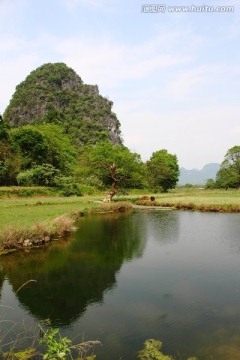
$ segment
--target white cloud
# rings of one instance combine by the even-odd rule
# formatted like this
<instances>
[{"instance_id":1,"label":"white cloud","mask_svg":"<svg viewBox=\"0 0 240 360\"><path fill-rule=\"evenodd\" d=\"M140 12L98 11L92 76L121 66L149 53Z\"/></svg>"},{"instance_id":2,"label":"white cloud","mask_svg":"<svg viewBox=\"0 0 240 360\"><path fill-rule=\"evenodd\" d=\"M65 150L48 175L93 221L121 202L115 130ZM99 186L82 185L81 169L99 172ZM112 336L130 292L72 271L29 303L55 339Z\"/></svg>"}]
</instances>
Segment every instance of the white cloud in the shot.
<instances>
[{"instance_id":1,"label":"white cloud","mask_svg":"<svg viewBox=\"0 0 240 360\"><path fill-rule=\"evenodd\" d=\"M141 154L144 160L149 159L153 151L165 148L169 150L169 152L177 154L180 165L189 168L197 167L200 168L209 162L221 162L227 150L231 147L239 143L239 120L240 106L228 106L223 104L218 106L209 106L193 108L189 106L183 110L178 109L170 111L145 111L144 104L137 112L135 108L131 113L131 109L127 107L119 111L125 143L130 149L135 150Z\"/></svg>"},{"instance_id":2,"label":"white cloud","mask_svg":"<svg viewBox=\"0 0 240 360\"><path fill-rule=\"evenodd\" d=\"M209 76L211 73L211 67L204 65L198 66L192 69L182 72L173 80L169 82L166 89L168 94L178 100L184 100L188 98L193 96L194 92L201 86L205 86L209 81Z\"/></svg>"},{"instance_id":3,"label":"white cloud","mask_svg":"<svg viewBox=\"0 0 240 360\"><path fill-rule=\"evenodd\" d=\"M106 0L64 0L64 2L66 5L70 10L74 10L79 7L81 6L91 8L97 10L101 10L108 11L112 9L113 8L113 4L110 1Z\"/></svg>"},{"instance_id":4,"label":"white cloud","mask_svg":"<svg viewBox=\"0 0 240 360\"><path fill-rule=\"evenodd\" d=\"M0 82L2 84L4 84L2 95L0 101L0 113L3 113L14 92L16 87L20 82L24 80L27 75L33 70L36 65L37 59L36 55L32 53L33 54L20 54L16 57L11 59L7 59L6 61L1 61Z\"/></svg>"},{"instance_id":5,"label":"white cloud","mask_svg":"<svg viewBox=\"0 0 240 360\"><path fill-rule=\"evenodd\" d=\"M17 2L15 1L17 0L0 0L0 7L1 17L5 17L3 16L10 14L8 13L12 12Z\"/></svg>"},{"instance_id":6,"label":"white cloud","mask_svg":"<svg viewBox=\"0 0 240 360\"><path fill-rule=\"evenodd\" d=\"M239 137L240 133L240 126L238 126L232 129L234 130L233 131L232 130L233 134L237 134Z\"/></svg>"},{"instance_id":7,"label":"white cloud","mask_svg":"<svg viewBox=\"0 0 240 360\"><path fill-rule=\"evenodd\" d=\"M150 46L145 43L133 46L125 44L118 44L110 39L84 39L80 37L75 38L67 39L56 46L56 51L59 53L66 63L73 67L79 74L86 76L85 80L89 82L97 82L105 86L116 86L119 81L129 81L135 79L142 79L158 71L178 65L188 63L191 57L172 53L165 52L164 48L159 52L159 42L157 38L155 46L152 41ZM146 52L146 47L152 49Z\"/></svg>"},{"instance_id":8,"label":"white cloud","mask_svg":"<svg viewBox=\"0 0 240 360\"><path fill-rule=\"evenodd\" d=\"M0 23L1 33L3 33L7 30L10 29L10 31L14 31L15 29L16 23L20 16L19 15L23 12L24 12L25 5L27 4L27 0L0 0Z\"/></svg>"},{"instance_id":9,"label":"white cloud","mask_svg":"<svg viewBox=\"0 0 240 360\"><path fill-rule=\"evenodd\" d=\"M240 7L238 7L238 11L236 16L233 21L228 33L230 39L236 39L240 37ZM235 10L236 12L236 9Z\"/></svg>"}]
</instances>

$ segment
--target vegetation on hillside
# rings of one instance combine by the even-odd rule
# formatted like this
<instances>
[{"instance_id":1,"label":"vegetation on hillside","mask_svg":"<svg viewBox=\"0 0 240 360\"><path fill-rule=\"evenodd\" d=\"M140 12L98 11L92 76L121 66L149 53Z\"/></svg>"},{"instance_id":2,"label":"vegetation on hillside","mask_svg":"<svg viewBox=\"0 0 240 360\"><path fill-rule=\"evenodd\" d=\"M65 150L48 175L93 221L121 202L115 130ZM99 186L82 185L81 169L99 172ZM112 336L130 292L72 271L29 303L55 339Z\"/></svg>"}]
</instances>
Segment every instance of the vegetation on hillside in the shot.
<instances>
[{"instance_id":1,"label":"vegetation on hillside","mask_svg":"<svg viewBox=\"0 0 240 360\"><path fill-rule=\"evenodd\" d=\"M19 127L25 125L40 123L44 124L48 123L60 125L67 134L79 145L88 143L94 144L102 140L109 140L115 144L121 144L120 131L120 124L116 116L112 111L112 102L99 94L98 86L84 84L82 80L74 71L63 63L49 63L41 66L30 73L25 80L18 85L9 105L4 114L4 119L14 127Z\"/></svg>"},{"instance_id":2,"label":"vegetation on hillside","mask_svg":"<svg viewBox=\"0 0 240 360\"><path fill-rule=\"evenodd\" d=\"M42 125L35 125L33 126L29 125L10 130L10 138L18 150L22 159L21 168L25 170L33 167L37 165L49 164L58 169L64 174L68 174L72 167L77 153L76 148L71 142L70 138L65 134L59 125L51 124L46 124Z\"/></svg>"}]
</instances>

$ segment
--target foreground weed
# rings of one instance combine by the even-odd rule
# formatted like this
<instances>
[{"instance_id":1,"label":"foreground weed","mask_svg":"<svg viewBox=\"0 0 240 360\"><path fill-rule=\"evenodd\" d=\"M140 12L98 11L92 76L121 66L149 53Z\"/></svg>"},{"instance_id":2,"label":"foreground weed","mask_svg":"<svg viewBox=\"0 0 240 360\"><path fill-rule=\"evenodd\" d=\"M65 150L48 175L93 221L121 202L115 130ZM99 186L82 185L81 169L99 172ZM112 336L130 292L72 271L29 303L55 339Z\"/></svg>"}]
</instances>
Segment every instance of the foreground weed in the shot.
<instances>
[{"instance_id":1,"label":"foreground weed","mask_svg":"<svg viewBox=\"0 0 240 360\"><path fill-rule=\"evenodd\" d=\"M63 215L53 220L51 224L53 227L53 232L55 236L63 236L69 233L73 230L74 219L73 219L68 216Z\"/></svg>"},{"instance_id":2,"label":"foreground weed","mask_svg":"<svg viewBox=\"0 0 240 360\"><path fill-rule=\"evenodd\" d=\"M63 359L61 360L73 359L72 353L73 351L77 352L78 356L78 360L94 360L96 356L94 355L87 356L87 352L92 349L95 345L99 345L101 343L98 341L91 341L83 342L77 345L73 345L71 340L66 337L62 337L59 331L59 329L55 329L51 328L45 331L39 324L41 330L42 336L40 340L39 339L39 343L46 346L46 351L42 358L45 360L56 360Z\"/></svg>"},{"instance_id":3,"label":"foreground weed","mask_svg":"<svg viewBox=\"0 0 240 360\"><path fill-rule=\"evenodd\" d=\"M33 358L35 354L35 349L33 348L29 348L24 350L15 352L13 351L8 352L3 354L3 359L6 360L29 360Z\"/></svg>"},{"instance_id":4,"label":"foreground weed","mask_svg":"<svg viewBox=\"0 0 240 360\"><path fill-rule=\"evenodd\" d=\"M165 355L161 352L162 345L162 342L158 340L153 339L149 339L144 342L144 348L138 352L137 357L140 360L174 360L173 356ZM192 358L188 358L188 360L197 360L197 358L195 357L190 357Z\"/></svg>"},{"instance_id":5,"label":"foreground weed","mask_svg":"<svg viewBox=\"0 0 240 360\"><path fill-rule=\"evenodd\" d=\"M58 329L50 329L44 332L43 333L43 337L39 340L40 344L46 345L47 349L45 355L44 354L43 359L49 359L54 360L63 359L67 359L71 352L70 345L71 347L71 340L65 337L61 337L61 336Z\"/></svg>"}]
</instances>

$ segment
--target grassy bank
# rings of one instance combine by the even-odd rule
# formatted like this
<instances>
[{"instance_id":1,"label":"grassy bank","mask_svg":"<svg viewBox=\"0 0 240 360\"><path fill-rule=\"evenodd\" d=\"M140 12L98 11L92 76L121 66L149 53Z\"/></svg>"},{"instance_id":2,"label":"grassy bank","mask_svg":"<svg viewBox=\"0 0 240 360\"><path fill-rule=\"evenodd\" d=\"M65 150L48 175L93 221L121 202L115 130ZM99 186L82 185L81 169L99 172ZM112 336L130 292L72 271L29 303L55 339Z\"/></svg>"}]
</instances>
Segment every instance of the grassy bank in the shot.
<instances>
[{"instance_id":1,"label":"grassy bank","mask_svg":"<svg viewBox=\"0 0 240 360\"><path fill-rule=\"evenodd\" d=\"M101 199L93 196L89 197L85 197L71 197L67 198L63 197L30 198L20 199L0 200L0 248L2 251L11 249L15 249L43 244L57 238L64 236L73 231L75 222L85 213L117 211L125 211L130 205L124 202L109 204L99 204Z\"/></svg>"},{"instance_id":2,"label":"grassy bank","mask_svg":"<svg viewBox=\"0 0 240 360\"><path fill-rule=\"evenodd\" d=\"M2 249L19 248L47 242L54 238L63 236L67 233L73 231L76 219L86 212L107 212L116 210L119 211L125 211L129 205L124 204L118 204L120 200L132 202L139 205L169 207L174 209L193 210L221 212L240 212L240 190L207 190L195 188L179 188L165 194L154 194L155 201L141 200L142 196L151 194L147 192L132 191L127 195L114 198L118 203L99 205L104 194L79 197L39 196L23 198L21 197L11 197L7 199L0 199L0 245Z\"/></svg>"},{"instance_id":3,"label":"grassy bank","mask_svg":"<svg viewBox=\"0 0 240 360\"><path fill-rule=\"evenodd\" d=\"M220 212L240 212L240 190L207 190L196 188L179 188L165 194L156 194L154 202L149 201L140 199L135 201L140 205L153 205L165 207L170 207L174 209L191 210L207 211Z\"/></svg>"}]
</instances>

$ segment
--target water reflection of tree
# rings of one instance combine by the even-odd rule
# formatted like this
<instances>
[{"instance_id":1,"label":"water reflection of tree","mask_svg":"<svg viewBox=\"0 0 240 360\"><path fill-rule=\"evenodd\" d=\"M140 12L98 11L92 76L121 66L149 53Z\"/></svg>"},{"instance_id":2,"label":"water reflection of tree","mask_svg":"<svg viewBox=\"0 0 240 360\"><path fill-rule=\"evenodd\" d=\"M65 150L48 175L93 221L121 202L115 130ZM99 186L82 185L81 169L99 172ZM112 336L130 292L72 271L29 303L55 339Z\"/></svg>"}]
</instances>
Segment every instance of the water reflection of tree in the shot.
<instances>
[{"instance_id":1,"label":"water reflection of tree","mask_svg":"<svg viewBox=\"0 0 240 360\"><path fill-rule=\"evenodd\" d=\"M0 298L1 296L1 292L4 280L5 276L2 270L1 265L0 263Z\"/></svg>"},{"instance_id":2,"label":"water reflection of tree","mask_svg":"<svg viewBox=\"0 0 240 360\"><path fill-rule=\"evenodd\" d=\"M60 326L68 325L82 314L90 303L103 301L104 292L113 288L116 283L116 274L124 262L142 255L145 244L145 238L136 223L131 216L122 215L109 217L89 217L83 220L74 238L68 242L59 242L54 246L27 253L21 252L2 259L2 267L12 285L15 292L19 287L30 279L35 279L37 283L30 283L23 287L16 295L22 305L40 320L49 318L53 325Z\"/></svg>"}]
</instances>

